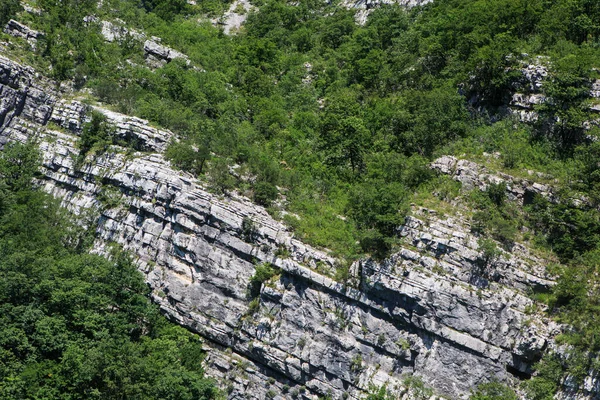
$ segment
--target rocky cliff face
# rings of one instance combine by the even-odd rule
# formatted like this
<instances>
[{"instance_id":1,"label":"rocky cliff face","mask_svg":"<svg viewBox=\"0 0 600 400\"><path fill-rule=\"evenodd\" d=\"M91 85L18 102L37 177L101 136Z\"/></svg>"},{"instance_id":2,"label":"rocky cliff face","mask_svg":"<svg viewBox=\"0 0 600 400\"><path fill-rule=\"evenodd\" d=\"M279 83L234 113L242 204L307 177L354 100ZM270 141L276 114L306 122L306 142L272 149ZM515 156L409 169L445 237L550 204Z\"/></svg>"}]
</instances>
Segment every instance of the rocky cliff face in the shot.
<instances>
[{"instance_id":1,"label":"rocky cliff face","mask_svg":"<svg viewBox=\"0 0 600 400\"><path fill-rule=\"evenodd\" d=\"M89 208L97 211L95 252L103 253L115 242L133 253L162 310L172 319L203 336L210 348L209 373L225 380L230 398L312 397L329 394L334 398L359 397L373 384L406 393L407 376L415 374L440 395L464 399L472 388L492 378L510 382L530 376L531 366L551 344L557 327L530 312L534 303L523 293L531 287L542 289L554 284L544 272L543 262L521 246L492 265L483 263L476 239L470 232L468 218L459 214L449 217L417 207L398 232L405 238L403 248L383 263L365 259L352 265L349 285L334 281L322 271L332 271L336 262L326 253L299 242L285 226L243 197L211 195L194 177L171 168L161 155L172 133L150 127L147 121L118 114L96 105L95 109L105 114L119 136L135 144L128 149L116 146L104 154L89 155L81 167L76 167L77 139L91 108L78 101L68 101L33 70L0 56L0 142L37 140L43 156L43 188L78 214ZM249 292L250 280L258 263L273 263L281 272L261 286L259 293ZM456 175L458 160L446 159L434 164L442 172Z\"/></svg>"},{"instance_id":2,"label":"rocky cliff face","mask_svg":"<svg viewBox=\"0 0 600 400\"><path fill-rule=\"evenodd\" d=\"M551 66L548 57L539 56L525 61L521 61L520 71L522 75L521 82L515 84L515 91L508 102L507 112L518 117L521 121L528 122L535 122L538 118L536 107L544 103L547 99L544 93L544 85L551 77L550 72ZM600 105L597 100L600 99L600 80L597 79L590 83L589 92L590 101L589 109L594 115L600 111ZM598 118L594 116L592 121L587 123L586 128L599 125Z\"/></svg>"},{"instance_id":3,"label":"rocky cliff face","mask_svg":"<svg viewBox=\"0 0 600 400\"><path fill-rule=\"evenodd\" d=\"M432 2L432 0L343 0L341 4L345 7L351 9L356 9L356 22L362 25L366 23L370 11L382 5L389 4L396 4L408 8L424 5Z\"/></svg>"}]
</instances>

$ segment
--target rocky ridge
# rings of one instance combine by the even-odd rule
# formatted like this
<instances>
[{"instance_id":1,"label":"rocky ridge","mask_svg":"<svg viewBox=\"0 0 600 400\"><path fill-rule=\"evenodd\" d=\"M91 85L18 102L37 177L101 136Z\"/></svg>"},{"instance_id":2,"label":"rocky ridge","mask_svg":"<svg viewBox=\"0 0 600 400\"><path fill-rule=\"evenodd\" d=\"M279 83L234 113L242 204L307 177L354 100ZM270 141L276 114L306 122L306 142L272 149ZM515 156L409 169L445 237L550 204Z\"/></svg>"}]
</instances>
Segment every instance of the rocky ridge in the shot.
<instances>
[{"instance_id":1,"label":"rocky ridge","mask_svg":"<svg viewBox=\"0 0 600 400\"><path fill-rule=\"evenodd\" d=\"M410 8L427 4L433 1L431 0L343 0L341 5L349 9L357 9L355 17L357 23L363 25L366 23L369 13L374 9L382 5L389 4L397 4L404 7Z\"/></svg>"},{"instance_id":2,"label":"rocky ridge","mask_svg":"<svg viewBox=\"0 0 600 400\"><path fill-rule=\"evenodd\" d=\"M43 33L32 29L27 26L16 21L12 19L7 23L4 32L11 35L11 36L23 38L35 49L38 40L43 37Z\"/></svg>"},{"instance_id":3,"label":"rocky ridge","mask_svg":"<svg viewBox=\"0 0 600 400\"><path fill-rule=\"evenodd\" d=\"M222 25L224 33L228 35L237 32L246 20L249 13L255 9L248 0L234 0L221 18L212 20L214 25Z\"/></svg>"},{"instance_id":4,"label":"rocky ridge","mask_svg":"<svg viewBox=\"0 0 600 400\"><path fill-rule=\"evenodd\" d=\"M544 82L548 80L550 75L550 68L549 61L547 57L538 56L528 61L530 62L523 61L520 70L523 79L517 86L508 103L508 112L517 116L522 122L534 122L539 118L535 108L546 101L546 97L543 91ZM590 83L590 89L589 93L590 97L593 101L590 105L590 110L596 113L600 111L600 103L596 100L600 98L600 78ZM597 125L598 121L596 120L591 123Z\"/></svg>"},{"instance_id":5,"label":"rocky ridge","mask_svg":"<svg viewBox=\"0 0 600 400\"><path fill-rule=\"evenodd\" d=\"M489 171L486 167L471 161L450 156L443 156L431 163L431 168L443 174L449 175L455 180L461 183L465 189L477 189L485 191L490 184L505 184L507 196L509 200L517 201L521 204L526 204L530 202L535 195L539 195L548 200L554 202L558 201L555 188L550 185L538 183L534 179L548 179L549 177L542 174L529 171L531 179L517 178L504 173L497 173Z\"/></svg>"},{"instance_id":6,"label":"rocky ridge","mask_svg":"<svg viewBox=\"0 0 600 400\"><path fill-rule=\"evenodd\" d=\"M403 391L406 375L417 375L440 394L464 399L473 387L494 377L507 382L531 375L531 364L542 355L558 328L529 312L533 303L523 292L530 287L544 288L553 284L551 278L544 275L541 261L521 247L483 273L477 244L465 218L445 218L427 210L417 209L398 231L406 238L402 249L383 263L365 259L351 266L353 287L337 282L320 271L332 270L337 262L326 253L301 243L279 222L274 220L261 208L238 196L224 198L207 192L193 176L172 169L160 154L171 136L170 132L150 127L147 121L118 114L96 105L96 111L104 113L120 135L134 143L129 150L115 146L107 153L90 156L81 167L76 167L77 137L90 109L79 101L68 101L33 70L0 56L0 144L37 139L43 158L43 187L76 213L89 209L98 210L96 252L105 253L113 241L132 252L153 291L153 298L170 318L205 337L212 348L210 373L228 379L230 398L256 398L323 395L359 397L373 384ZM263 284L253 300L248 294L250 280L258 263L272 263L282 272ZM438 163L455 172L460 161Z\"/></svg>"}]
</instances>

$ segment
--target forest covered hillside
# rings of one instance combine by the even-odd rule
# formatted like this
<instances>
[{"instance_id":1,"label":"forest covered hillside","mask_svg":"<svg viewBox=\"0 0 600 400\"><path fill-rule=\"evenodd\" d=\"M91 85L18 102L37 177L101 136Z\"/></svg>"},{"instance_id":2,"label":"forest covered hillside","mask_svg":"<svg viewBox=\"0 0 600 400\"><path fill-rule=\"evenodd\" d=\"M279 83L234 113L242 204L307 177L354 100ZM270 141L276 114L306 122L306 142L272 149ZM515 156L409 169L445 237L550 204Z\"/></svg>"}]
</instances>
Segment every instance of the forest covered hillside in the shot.
<instances>
[{"instance_id":1,"label":"forest covered hillside","mask_svg":"<svg viewBox=\"0 0 600 400\"><path fill-rule=\"evenodd\" d=\"M267 0L244 2L165 0L0 0L0 99L0 253L0 293L6 321L0 340L0 398L209 398L247 393L249 398L319 396L379 399L440 396L481 400L523 398L534 400L596 398L600 395L599 369L600 165L600 3L593 0L438 0L397 4ZM149 300L150 296L171 319L204 337L212 346L256 363L261 390L226 381L237 367L207 367L198 336L166 322ZM214 369L222 394L204 375L204 367ZM49 191L78 217L68 216L44 191ZM135 234L137 228L161 239L160 245ZM120 250L106 251L112 241L131 253L131 260ZM241 25L227 25L233 13ZM284 314L286 307L305 314Z\"/></svg>"}]
</instances>

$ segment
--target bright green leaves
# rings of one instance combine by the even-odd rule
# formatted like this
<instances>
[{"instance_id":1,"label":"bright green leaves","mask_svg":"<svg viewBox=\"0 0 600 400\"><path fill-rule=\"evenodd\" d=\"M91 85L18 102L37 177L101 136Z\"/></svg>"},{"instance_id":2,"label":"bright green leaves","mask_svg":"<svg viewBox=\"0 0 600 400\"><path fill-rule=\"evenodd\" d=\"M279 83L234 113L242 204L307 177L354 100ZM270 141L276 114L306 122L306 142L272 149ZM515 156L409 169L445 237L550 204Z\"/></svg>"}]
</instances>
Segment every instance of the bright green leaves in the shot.
<instances>
[{"instance_id":1,"label":"bright green leaves","mask_svg":"<svg viewBox=\"0 0 600 400\"><path fill-rule=\"evenodd\" d=\"M0 155L0 188L4 186L13 193L15 193L32 188L32 180L38 171L39 152L33 143L24 144L14 142L6 144Z\"/></svg>"},{"instance_id":2,"label":"bright green leaves","mask_svg":"<svg viewBox=\"0 0 600 400\"><path fill-rule=\"evenodd\" d=\"M408 156L415 154L426 156L431 156L434 150L444 143L464 136L468 129L467 112L464 103L464 98L458 94L454 88L444 87L428 91L407 91L404 98L396 105L394 114L389 123L390 129L395 136L393 146L399 152Z\"/></svg>"},{"instance_id":3,"label":"bright green leaves","mask_svg":"<svg viewBox=\"0 0 600 400\"><path fill-rule=\"evenodd\" d=\"M149 289L135 266L124 253L115 252L110 259L87 254L85 231L75 225L73 217L59 207L58 202L32 187L31 181L38 167L37 151L33 145L9 144L0 154L0 183L4 201L0 214L0 398L9 400L30 398L59 399L212 399L218 395L214 385L203 376L201 344L196 336L167 322L148 298ZM88 148L103 140L102 121L95 120L86 131Z\"/></svg>"},{"instance_id":4,"label":"bright green leaves","mask_svg":"<svg viewBox=\"0 0 600 400\"><path fill-rule=\"evenodd\" d=\"M190 7L186 0L142 0L141 2L143 7L148 11L153 12L158 16L163 19L167 21L171 21L177 16L186 12L190 10Z\"/></svg>"},{"instance_id":5,"label":"bright green leaves","mask_svg":"<svg viewBox=\"0 0 600 400\"><path fill-rule=\"evenodd\" d=\"M326 161L329 165L339 167L343 170L348 168L352 174L356 174L360 172L364 169L364 154L368 146L371 134L364 125L363 121L359 118L353 116L349 116L326 126L323 131L322 137L323 145L326 155Z\"/></svg>"},{"instance_id":6,"label":"bright green leaves","mask_svg":"<svg viewBox=\"0 0 600 400\"><path fill-rule=\"evenodd\" d=\"M321 149L325 155L325 162L332 167L336 167L341 175L350 178L364 170L364 160L371 138L371 134L360 117L362 113L359 93L350 89L345 89L333 93L327 100L324 113L321 119L321 134L320 139Z\"/></svg>"},{"instance_id":7,"label":"bright green leaves","mask_svg":"<svg viewBox=\"0 0 600 400\"><path fill-rule=\"evenodd\" d=\"M171 161L176 167L193 173L199 175L203 173L205 162L210 159L210 155L209 146L201 144L197 145L189 141L184 141L180 142L177 142L170 144L164 156Z\"/></svg>"},{"instance_id":8,"label":"bright green leaves","mask_svg":"<svg viewBox=\"0 0 600 400\"><path fill-rule=\"evenodd\" d=\"M384 257L389 251L393 243L396 230L403 222L408 208L405 202L407 198L407 190L403 184L396 182L386 183L384 180L375 182L366 182L353 187L349 197L348 214L355 223L360 232L360 240L363 250L371 253L377 257Z\"/></svg>"},{"instance_id":9,"label":"bright green leaves","mask_svg":"<svg viewBox=\"0 0 600 400\"><path fill-rule=\"evenodd\" d=\"M92 113L90 122L84 124L78 144L79 152L77 163L80 164L84 161L86 156L90 151L94 150L99 153L101 153L107 150L108 146L112 144L114 140L114 128L109 123L105 115L99 112L95 111Z\"/></svg>"},{"instance_id":10,"label":"bright green leaves","mask_svg":"<svg viewBox=\"0 0 600 400\"><path fill-rule=\"evenodd\" d=\"M592 84L592 67L598 59L598 55L590 49L583 48L579 49L572 45L564 43L565 47L558 49L557 59L553 63L550 70L551 78L545 83L543 90L548 100L536 107L540 115L539 125L541 131L545 128L557 144L558 151L564 154L570 154L574 148L585 140L586 132L585 123L593 118L590 108L590 91ZM567 55L560 55L561 51Z\"/></svg>"}]
</instances>

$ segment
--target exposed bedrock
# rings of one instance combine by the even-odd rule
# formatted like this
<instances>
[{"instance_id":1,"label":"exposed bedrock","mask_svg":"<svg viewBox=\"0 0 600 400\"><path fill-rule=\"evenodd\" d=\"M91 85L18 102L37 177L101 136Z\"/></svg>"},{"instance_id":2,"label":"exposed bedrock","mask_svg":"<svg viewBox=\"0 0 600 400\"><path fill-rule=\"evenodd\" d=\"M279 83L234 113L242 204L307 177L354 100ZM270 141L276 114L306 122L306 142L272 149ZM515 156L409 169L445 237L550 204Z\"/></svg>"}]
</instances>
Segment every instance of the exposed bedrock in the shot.
<instances>
[{"instance_id":1,"label":"exposed bedrock","mask_svg":"<svg viewBox=\"0 0 600 400\"><path fill-rule=\"evenodd\" d=\"M0 143L37 139L43 158L43 188L77 213L85 209L98 209L96 252L103 253L115 241L133 253L153 292L153 298L170 318L200 334L210 343L209 374L225 378L230 398L288 397L289 392L307 397L330 394L335 398L362 396L372 383L401 391L406 374L418 375L439 394L465 399L472 388L493 378L510 382L530 376L531 366L551 343L556 326L530 312L532 301L523 293L531 287L545 289L554 283L543 271L543 263L521 246L494 265L482 266L477 243L465 219L444 217L418 208L399 231L405 239L403 249L382 263L365 259L352 265L354 287L345 286L316 271L333 269L336 261L325 252L299 242L283 224L273 219L264 209L239 196L224 197L209 193L193 176L172 169L161 154L172 134L167 131L150 127L147 121L118 114L96 106L125 138L138 144L134 149L112 148L108 153L90 155L80 168L75 166L78 135L91 107L79 102L63 100L53 84L37 76L33 70L0 56ZM257 264L267 262L279 267L282 273L263 284L254 301L248 288Z\"/></svg>"}]
</instances>

